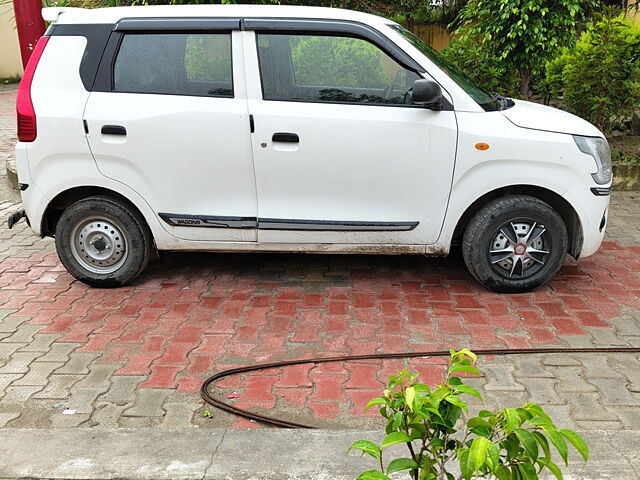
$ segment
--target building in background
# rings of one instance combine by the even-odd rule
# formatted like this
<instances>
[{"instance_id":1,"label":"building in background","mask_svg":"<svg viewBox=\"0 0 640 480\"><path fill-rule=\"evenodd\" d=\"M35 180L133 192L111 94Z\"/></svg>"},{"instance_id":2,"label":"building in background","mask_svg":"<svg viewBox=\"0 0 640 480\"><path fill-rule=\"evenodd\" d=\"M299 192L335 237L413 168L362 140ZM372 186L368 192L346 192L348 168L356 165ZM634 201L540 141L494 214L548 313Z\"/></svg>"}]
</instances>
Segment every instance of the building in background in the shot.
<instances>
[{"instance_id":1,"label":"building in background","mask_svg":"<svg viewBox=\"0 0 640 480\"><path fill-rule=\"evenodd\" d=\"M17 76L21 76L23 72L22 64L13 8L13 4L11 2L0 4L0 79Z\"/></svg>"}]
</instances>

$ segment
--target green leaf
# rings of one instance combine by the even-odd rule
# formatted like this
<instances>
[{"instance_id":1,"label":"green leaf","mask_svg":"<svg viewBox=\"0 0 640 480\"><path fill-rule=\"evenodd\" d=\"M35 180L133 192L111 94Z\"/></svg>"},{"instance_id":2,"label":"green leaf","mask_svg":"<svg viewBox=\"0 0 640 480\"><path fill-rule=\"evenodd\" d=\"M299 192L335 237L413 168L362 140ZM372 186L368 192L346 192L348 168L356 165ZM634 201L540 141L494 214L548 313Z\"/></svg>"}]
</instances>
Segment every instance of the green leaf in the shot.
<instances>
[{"instance_id":1,"label":"green leaf","mask_svg":"<svg viewBox=\"0 0 640 480\"><path fill-rule=\"evenodd\" d=\"M519 418L515 409L509 408L505 408L503 412L505 416L505 424L504 429L506 433L511 433L520 425Z\"/></svg>"},{"instance_id":2,"label":"green leaf","mask_svg":"<svg viewBox=\"0 0 640 480\"><path fill-rule=\"evenodd\" d=\"M470 448L469 459L472 464L474 469L474 473L481 467L486 463L487 455L487 451L491 442L486 438L482 437L474 438Z\"/></svg>"},{"instance_id":3,"label":"green leaf","mask_svg":"<svg viewBox=\"0 0 640 480\"><path fill-rule=\"evenodd\" d=\"M406 405L408 406L411 411L413 411L413 406L416 394L415 390L413 387L409 387L405 389L404 396Z\"/></svg>"},{"instance_id":4,"label":"green leaf","mask_svg":"<svg viewBox=\"0 0 640 480\"><path fill-rule=\"evenodd\" d=\"M468 411L468 407L466 403L465 403L456 396L454 395L450 395L446 397L443 400L466 411Z\"/></svg>"},{"instance_id":5,"label":"green leaf","mask_svg":"<svg viewBox=\"0 0 640 480\"><path fill-rule=\"evenodd\" d=\"M559 433L570 442L581 455L586 463L588 459L589 455L589 450L587 445L582 436L573 431L566 429L559 429Z\"/></svg>"},{"instance_id":6,"label":"green leaf","mask_svg":"<svg viewBox=\"0 0 640 480\"><path fill-rule=\"evenodd\" d=\"M368 402L364 409L365 410L366 410L371 407L377 405L383 405L387 403L386 399L382 397L377 397Z\"/></svg>"},{"instance_id":7,"label":"green leaf","mask_svg":"<svg viewBox=\"0 0 640 480\"><path fill-rule=\"evenodd\" d=\"M381 455L381 449L378 445L373 442L366 440L358 440L352 444L348 450L356 449L360 450L364 453L366 453L379 460Z\"/></svg>"},{"instance_id":8,"label":"green leaf","mask_svg":"<svg viewBox=\"0 0 640 480\"><path fill-rule=\"evenodd\" d=\"M408 458L399 458L390 462L387 468L387 474L389 474L404 470L415 469L420 466L412 459Z\"/></svg>"},{"instance_id":9,"label":"green leaf","mask_svg":"<svg viewBox=\"0 0 640 480\"><path fill-rule=\"evenodd\" d=\"M561 471L559 467L553 462L549 459L545 458L541 458L539 459L538 460L538 464L542 466L540 467L546 468L553 473L557 480L563 480L563 476Z\"/></svg>"},{"instance_id":10,"label":"green leaf","mask_svg":"<svg viewBox=\"0 0 640 480\"><path fill-rule=\"evenodd\" d=\"M469 457L469 449L458 450L457 454L459 461L461 474L465 480L470 480L473 474L473 468L470 464Z\"/></svg>"},{"instance_id":11,"label":"green leaf","mask_svg":"<svg viewBox=\"0 0 640 480\"><path fill-rule=\"evenodd\" d=\"M543 426L542 428L553 444L564 461L566 466L568 464L567 460L568 452L568 448L566 443L562 435L553 427Z\"/></svg>"},{"instance_id":12,"label":"green leaf","mask_svg":"<svg viewBox=\"0 0 640 480\"><path fill-rule=\"evenodd\" d=\"M411 442L411 437L404 432L393 432L385 437L382 443L382 448L384 448L394 444L403 443L407 443Z\"/></svg>"},{"instance_id":13,"label":"green leaf","mask_svg":"<svg viewBox=\"0 0 640 480\"><path fill-rule=\"evenodd\" d=\"M476 397L482 401L482 397L480 393L475 389L474 388L467 385L462 384L455 387L458 392L469 394Z\"/></svg>"},{"instance_id":14,"label":"green leaf","mask_svg":"<svg viewBox=\"0 0 640 480\"><path fill-rule=\"evenodd\" d=\"M535 469L534 465L529 463L521 463L517 465L524 480L538 480L538 476Z\"/></svg>"},{"instance_id":15,"label":"green leaf","mask_svg":"<svg viewBox=\"0 0 640 480\"><path fill-rule=\"evenodd\" d=\"M455 365L451 367L448 369L449 374L460 372L470 373L477 376L480 376L480 371L476 368L472 366L468 365Z\"/></svg>"},{"instance_id":16,"label":"green leaf","mask_svg":"<svg viewBox=\"0 0 640 480\"><path fill-rule=\"evenodd\" d=\"M360 474L357 478L357 480L390 480L389 477L379 470L369 470Z\"/></svg>"},{"instance_id":17,"label":"green leaf","mask_svg":"<svg viewBox=\"0 0 640 480\"><path fill-rule=\"evenodd\" d=\"M500 450L498 446L494 443L490 441L488 448L489 458L491 470L495 472L498 468L500 464Z\"/></svg>"},{"instance_id":18,"label":"green leaf","mask_svg":"<svg viewBox=\"0 0 640 480\"><path fill-rule=\"evenodd\" d=\"M550 451L549 444L545 436L541 433L537 431L533 431L532 434L540 446L543 450L545 454L545 458L550 459L551 459L551 455Z\"/></svg>"},{"instance_id":19,"label":"green leaf","mask_svg":"<svg viewBox=\"0 0 640 480\"><path fill-rule=\"evenodd\" d=\"M531 459L535 461L538 457L538 446L534 436L530 432L526 430L521 428L516 428L514 432L524 447L526 452Z\"/></svg>"}]
</instances>

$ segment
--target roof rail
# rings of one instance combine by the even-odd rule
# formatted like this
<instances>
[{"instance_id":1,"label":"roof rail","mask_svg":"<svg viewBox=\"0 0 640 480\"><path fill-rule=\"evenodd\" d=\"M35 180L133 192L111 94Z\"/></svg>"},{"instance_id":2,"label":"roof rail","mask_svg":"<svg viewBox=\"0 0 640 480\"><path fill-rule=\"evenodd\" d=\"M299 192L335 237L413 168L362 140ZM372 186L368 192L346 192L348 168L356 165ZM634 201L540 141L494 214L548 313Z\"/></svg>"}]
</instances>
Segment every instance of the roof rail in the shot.
<instances>
[{"instance_id":1,"label":"roof rail","mask_svg":"<svg viewBox=\"0 0 640 480\"><path fill-rule=\"evenodd\" d=\"M74 11L81 10L80 8L68 7L47 7L42 9L42 17L45 21L50 22L56 22L60 14L62 14L67 11Z\"/></svg>"}]
</instances>

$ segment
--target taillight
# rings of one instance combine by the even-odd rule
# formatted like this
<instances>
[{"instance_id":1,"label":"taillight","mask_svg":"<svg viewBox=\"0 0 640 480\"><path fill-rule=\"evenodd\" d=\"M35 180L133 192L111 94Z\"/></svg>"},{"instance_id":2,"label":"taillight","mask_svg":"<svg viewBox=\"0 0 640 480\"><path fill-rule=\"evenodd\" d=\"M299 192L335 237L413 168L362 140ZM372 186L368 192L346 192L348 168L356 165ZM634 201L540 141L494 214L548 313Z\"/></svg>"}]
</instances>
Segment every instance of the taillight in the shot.
<instances>
[{"instance_id":1,"label":"taillight","mask_svg":"<svg viewBox=\"0 0 640 480\"><path fill-rule=\"evenodd\" d=\"M27 64L21 81L19 87L16 104L17 110L17 130L18 140L22 142L33 142L37 137L36 117L31 97L31 87L35 70L46 45L48 41L49 37L43 36L38 41Z\"/></svg>"}]
</instances>

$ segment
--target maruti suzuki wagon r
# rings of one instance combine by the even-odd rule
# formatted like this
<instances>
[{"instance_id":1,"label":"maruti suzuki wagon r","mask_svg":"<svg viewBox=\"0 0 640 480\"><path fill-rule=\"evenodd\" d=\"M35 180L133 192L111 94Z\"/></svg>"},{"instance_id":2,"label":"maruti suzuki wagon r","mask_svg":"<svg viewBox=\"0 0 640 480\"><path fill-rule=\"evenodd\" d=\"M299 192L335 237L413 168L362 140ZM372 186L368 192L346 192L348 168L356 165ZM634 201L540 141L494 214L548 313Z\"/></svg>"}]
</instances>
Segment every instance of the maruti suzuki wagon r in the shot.
<instances>
[{"instance_id":1,"label":"maruti suzuki wagon r","mask_svg":"<svg viewBox=\"0 0 640 480\"><path fill-rule=\"evenodd\" d=\"M602 133L590 123L563 111L487 92L412 33L384 18L347 10L279 6L196 5L94 9L47 8L42 12L51 25L35 47L19 89L17 163L24 210L10 216L10 225L25 215L36 235L54 237L61 262L76 279L98 287L123 286L136 278L156 251L251 251L447 255L453 245L461 245L465 263L478 282L499 292L523 292L544 284L559 270L567 252L576 259L594 254L603 240L611 185L610 150Z\"/></svg>"}]
</instances>

